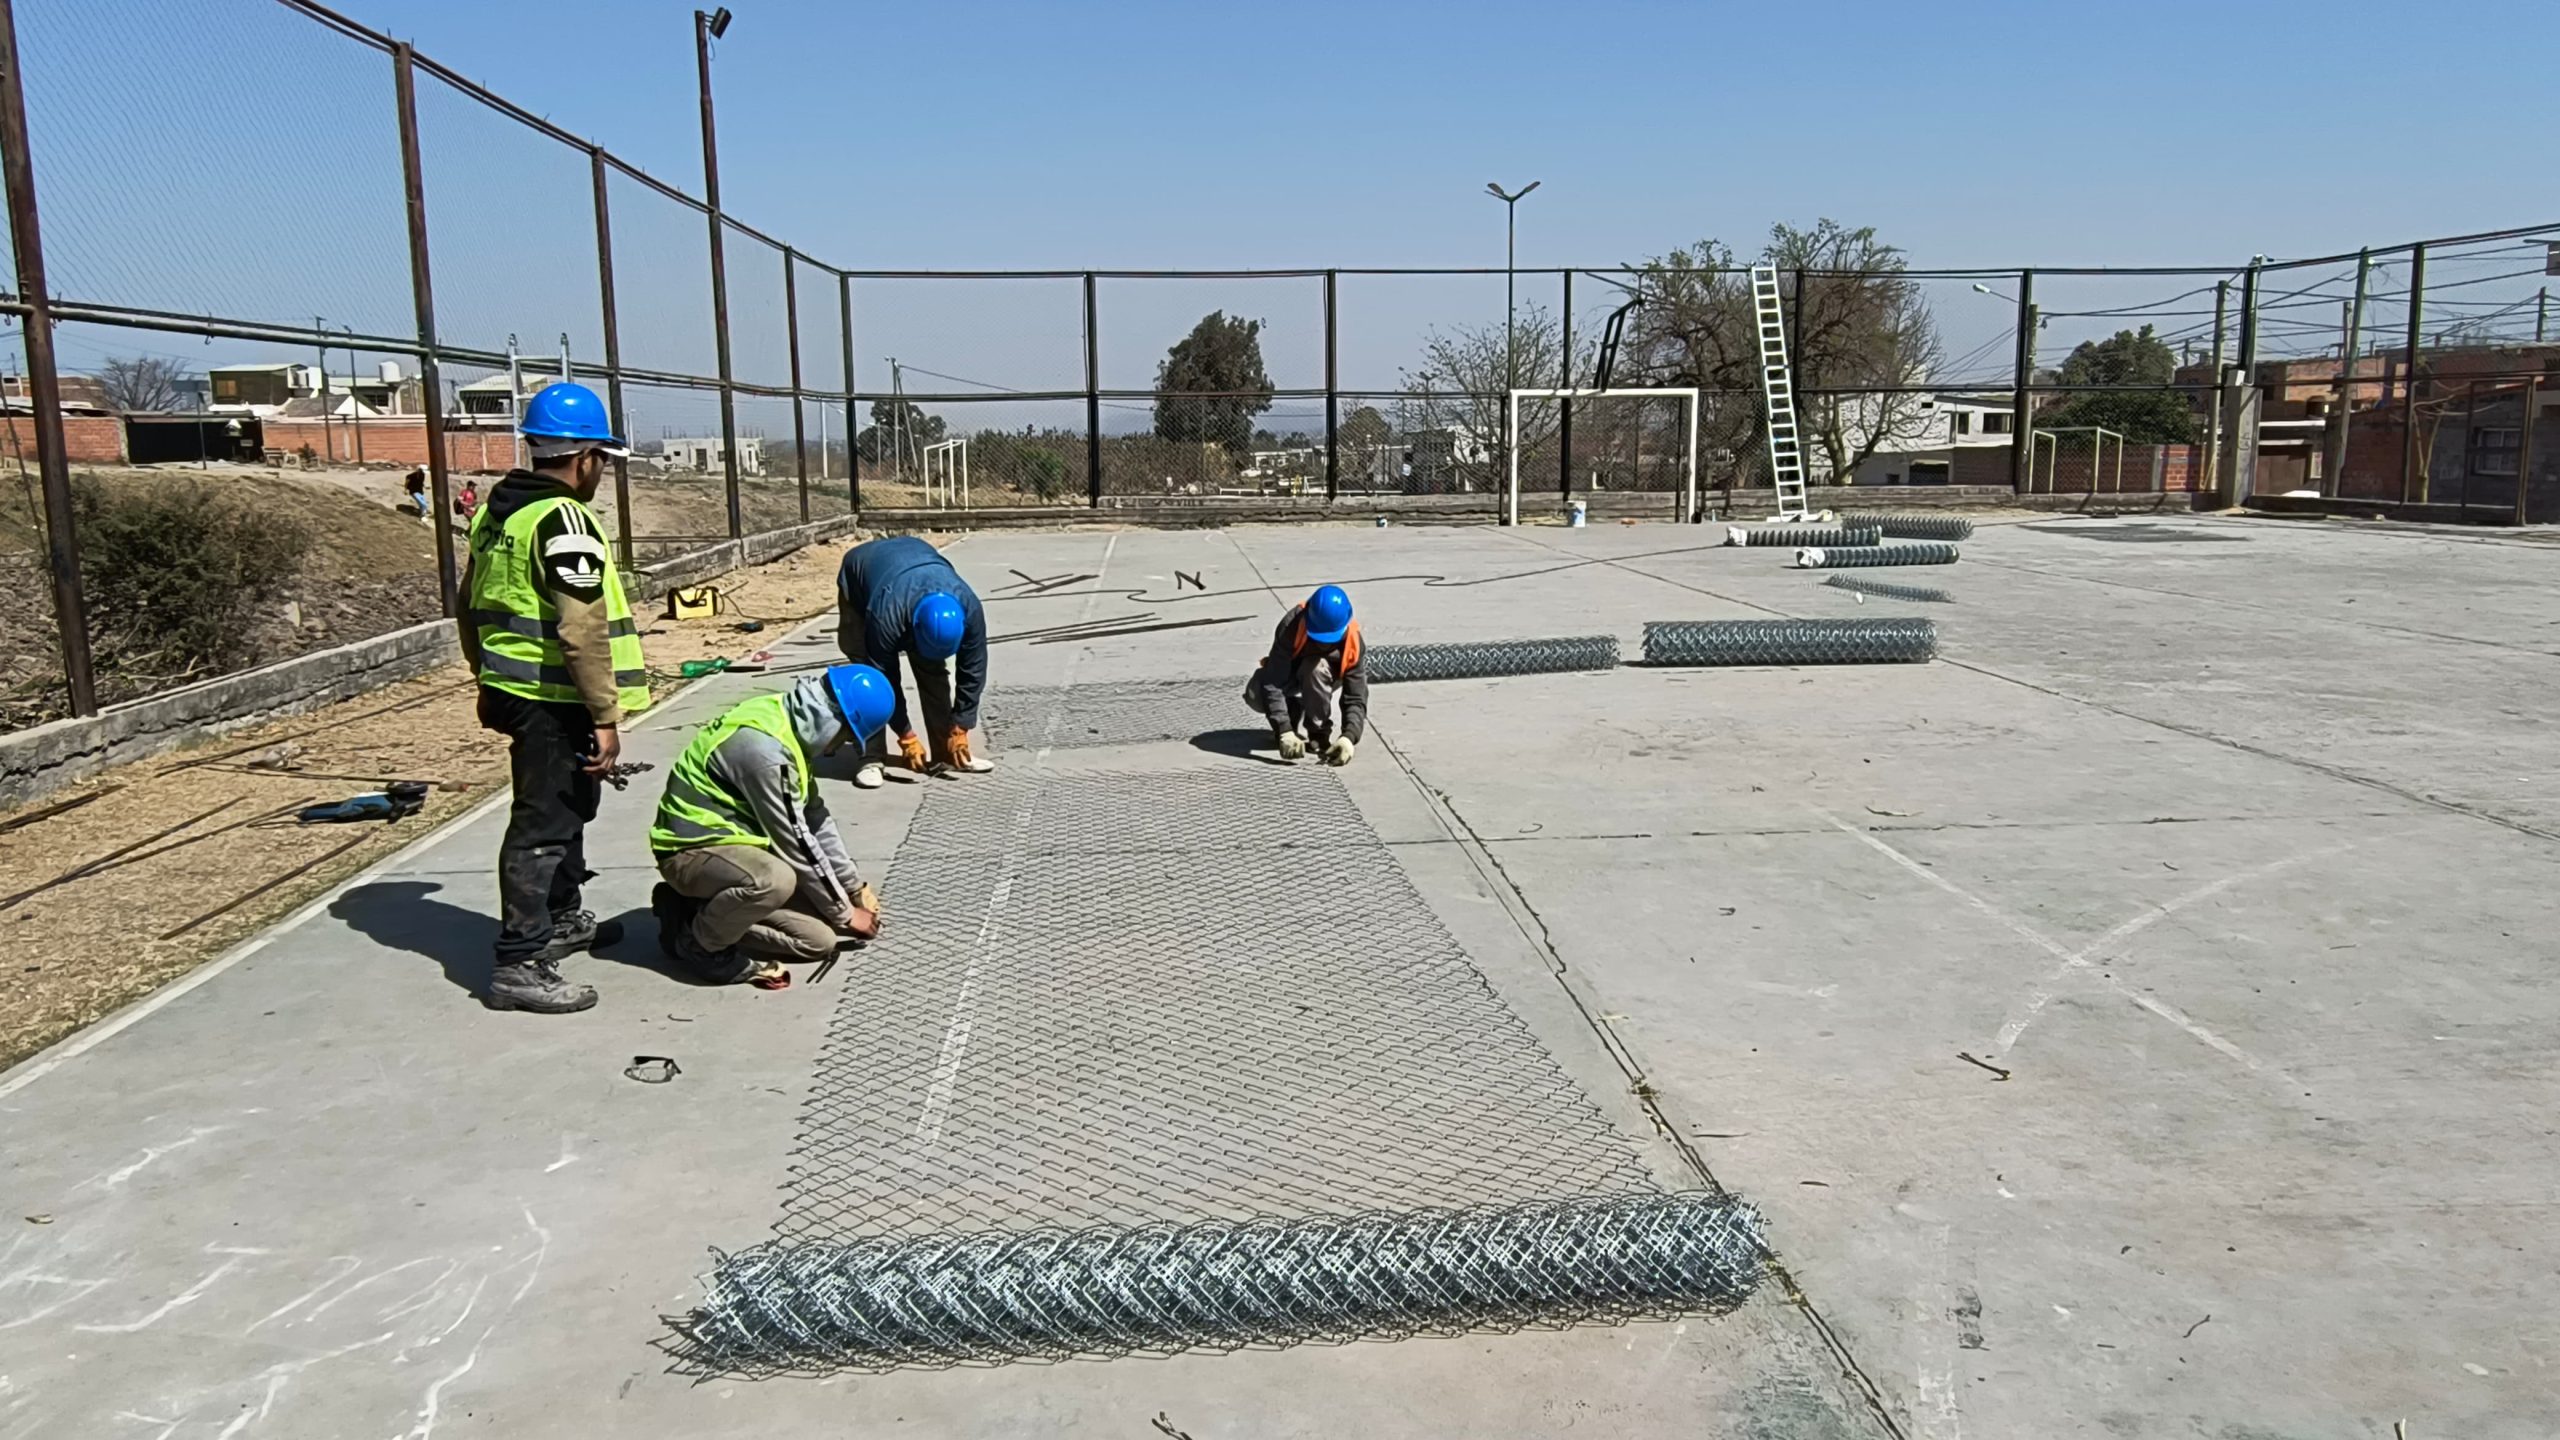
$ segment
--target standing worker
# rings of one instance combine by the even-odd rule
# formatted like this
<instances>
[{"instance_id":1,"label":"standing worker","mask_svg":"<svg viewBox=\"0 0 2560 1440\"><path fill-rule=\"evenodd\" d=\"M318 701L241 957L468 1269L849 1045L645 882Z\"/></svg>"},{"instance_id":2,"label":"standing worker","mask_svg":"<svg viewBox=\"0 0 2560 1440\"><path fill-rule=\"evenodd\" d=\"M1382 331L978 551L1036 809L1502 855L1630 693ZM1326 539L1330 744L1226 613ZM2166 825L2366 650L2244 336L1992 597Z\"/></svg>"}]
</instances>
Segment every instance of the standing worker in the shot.
<instances>
[{"instance_id":1,"label":"standing worker","mask_svg":"<svg viewBox=\"0 0 2560 1440\"><path fill-rule=\"evenodd\" d=\"M1330 766L1348 765L1364 733L1369 685L1362 663L1362 642L1349 597L1341 587L1328 584L1317 589L1306 602L1287 611L1274 635L1271 649L1247 685L1244 701L1267 718L1281 758L1294 762L1313 750ZM1334 722L1338 702L1339 732Z\"/></svg>"},{"instance_id":2,"label":"standing worker","mask_svg":"<svg viewBox=\"0 0 2560 1440\"><path fill-rule=\"evenodd\" d=\"M992 772L992 763L973 754L968 732L976 727L987 673L987 642L984 612L979 598L937 549L918 537L889 537L860 544L847 552L839 572L840 647L849 660L874 666L888 679L895 704L888 721L907 767L922 774L928 767L927 745L910 724L900 673L901 654L911 659L925 726L933 740L932 764L970 773ZM853 783L866 789L883 785L887 732L872 739ZM956 655L958 676L955 694L947 663Z\"/></svg>"},{"instance_id":3,"label":"standing worker","mask_svg":"<svg viewBox=\"0 0 2560 1440\"><path fill-rule=\"evenodd\" d=\"M502 921L486 1002L491 1008L567 1014L596 1004L595 990L563 979L557 963L569 954L620 939L618 922L599 923L580 903L586 868L582 830L596 815L602 778L620 759L619 730L627 715L649 704L639 638L609 547L589 506L609 459L628 454L597 394L575 383L554 383L531 398L520 425L534 468L510 471L492 489L470 528L460 627L463 656L478 674L480 723L509 737L513 806L498 860Z\"/></svg>"},{"instance_id":4,"label":"standing worker","mask_svg":"<svg viewBox=\"0 0 2560 1440\"><path fill-rule=\"evenodd\" d=\"M811 757L831 753L848 740L865 741L889 719L895 697L885 676L869 665L845 664L799 680L790 689L746 699L697 733L670 771L649 839L662 879L652 895L665 953L711 983L788 983L780 962L817 962L835 955L839 933L868 941L878 930L877 901L861 878L815 785Z\"/></svg>"}]
</instances>

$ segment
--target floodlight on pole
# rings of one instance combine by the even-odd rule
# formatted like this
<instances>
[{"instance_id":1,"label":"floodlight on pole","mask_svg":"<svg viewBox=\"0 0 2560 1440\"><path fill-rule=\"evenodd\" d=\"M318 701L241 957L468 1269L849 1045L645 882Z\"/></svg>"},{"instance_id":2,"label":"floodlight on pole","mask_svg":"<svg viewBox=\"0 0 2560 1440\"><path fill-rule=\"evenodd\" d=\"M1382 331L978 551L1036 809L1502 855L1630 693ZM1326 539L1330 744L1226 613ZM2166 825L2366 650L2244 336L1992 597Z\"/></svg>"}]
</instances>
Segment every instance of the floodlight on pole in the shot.
<instances>
[{"instance_id":1,"label":"floodlight on pole","mask_svg":"<svg viewBox=\"0 0 2560 1440\"><path fill-rule=\"evenodd\" d=\"M1516 191L1507 191L1497 182L1487 182L1486 191L1506 204L1506 310L1505 343L1506 369L1504 419L1507 434L1511 426L1511 408L1515 402L1511 393L1518 388L1516 336L1516 206L1519 200L1536 189L1543 182L1534 180Z\"/></svg>"},{"instance_id":2,"label":"floodlight on pole","mask_svg":"<svg viewBox=\"0 0 2560 1440\"><path fill-rule=\"evenodd\" d=\"M725 7L720 7L713 10L706 18L706 27L710 36L715 39L722 38L733 17L730 11Z\"/></svg>"}]
</instances>

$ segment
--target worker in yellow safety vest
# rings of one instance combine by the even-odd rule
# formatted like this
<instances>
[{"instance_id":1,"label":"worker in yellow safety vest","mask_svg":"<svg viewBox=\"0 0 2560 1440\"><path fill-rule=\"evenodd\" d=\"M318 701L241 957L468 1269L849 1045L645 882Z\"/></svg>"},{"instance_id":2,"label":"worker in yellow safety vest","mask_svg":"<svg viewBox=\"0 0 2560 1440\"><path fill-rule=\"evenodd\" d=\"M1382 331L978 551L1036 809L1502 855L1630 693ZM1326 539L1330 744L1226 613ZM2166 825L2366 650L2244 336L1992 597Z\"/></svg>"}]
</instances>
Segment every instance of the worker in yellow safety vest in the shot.
<instances>
[{"instance_id":1,"label":"worker in yellow safety vest","mask_svg":"<svg viewBox=\"0 0 2560 1440\"><path fill-rule=\"evenodd\" d=\"M471 525L459 623L463 655L478 675L480 723L509 737L513 806L499 854L500 931L485 1001L491 1008L567 1014L596 1004L594 989L564 979L557 965L565 956L620 939L620 922L599 922L581 903L586 868L582 831L597 813L602 778L620 759L619 731L626 718L649 703L638 633L602 528L589 507L610 458L628 455L596 393L572 382L546 386L528 402L519 428L528 443L532 469L511 471L493 487Z\"/></svg>"}]
</instances>

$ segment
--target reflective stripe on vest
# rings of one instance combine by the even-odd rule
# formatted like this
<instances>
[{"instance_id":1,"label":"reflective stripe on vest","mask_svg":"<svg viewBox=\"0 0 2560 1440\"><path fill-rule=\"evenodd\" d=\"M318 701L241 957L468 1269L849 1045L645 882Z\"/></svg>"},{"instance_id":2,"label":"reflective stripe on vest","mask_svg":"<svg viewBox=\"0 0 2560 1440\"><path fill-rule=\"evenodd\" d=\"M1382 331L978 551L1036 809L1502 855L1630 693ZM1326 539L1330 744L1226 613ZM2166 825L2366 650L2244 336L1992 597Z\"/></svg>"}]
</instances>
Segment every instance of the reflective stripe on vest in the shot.
<instances>
[{"instance_id":1,"label":"reflective stripe on vest","mask_svg":"<svg viewBox=\"0 0 2560 1440\"><path fill-rule=\"evenodd\" d=\"M537 530L546 516L559 509L572 532L592 542L601 555L609 650L618 704L627 712L643 710L650 702L638 632L608 547L604 545L593 515L573 497L562 495L534 501L512 512L501 524L485 506L474 516L468 536L472 559L466 612L481 647L480 682L493 689L548 703L582 703L560 639L557 605L535 576Z\"/></svg>"},{"instance_id":2,"label":"reflective stripe on vest","mask_svg":"<svg viewBox=\"0 0 2560 1440\"><path fill-rule=\"evenodd\" d=\"M779 739L794 761L795 803L806 806L812 782L809 757L790 722L783 693L776 692L745 700L699 731L672 766L650 833L650 847L657 855L707 845L740 844L771 848L772 840L764 833L750 806L721 783L710 769L711 758L723 743L741 729L754 729Z\"/></svg>"}]
</instances>

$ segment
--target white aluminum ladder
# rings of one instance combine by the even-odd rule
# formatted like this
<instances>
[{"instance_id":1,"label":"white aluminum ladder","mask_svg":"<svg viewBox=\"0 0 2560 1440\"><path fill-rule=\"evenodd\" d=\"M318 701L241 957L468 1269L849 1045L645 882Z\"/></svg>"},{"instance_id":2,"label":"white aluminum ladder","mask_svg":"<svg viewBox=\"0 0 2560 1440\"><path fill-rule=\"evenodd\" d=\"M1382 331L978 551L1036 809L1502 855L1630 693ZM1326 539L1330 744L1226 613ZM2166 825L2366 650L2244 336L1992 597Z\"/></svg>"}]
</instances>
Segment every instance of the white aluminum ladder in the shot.
<instances>
[{"instance_id":1,"label":"white aluminum ladder","mask_svg":"<svg viewBox=\"0 0 2560 1440\"><path fill-rule=\"evenodd\" d=\"M1752 267L1751 276L1765 412L1765 435L1770 469L1777 496L1777 522L1801 521L1807 514L1807 497L1800 436L1787 351L1783 310L1776 266L1763 264Z\"/></svg>"}]
</instances>

